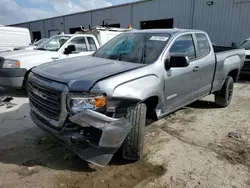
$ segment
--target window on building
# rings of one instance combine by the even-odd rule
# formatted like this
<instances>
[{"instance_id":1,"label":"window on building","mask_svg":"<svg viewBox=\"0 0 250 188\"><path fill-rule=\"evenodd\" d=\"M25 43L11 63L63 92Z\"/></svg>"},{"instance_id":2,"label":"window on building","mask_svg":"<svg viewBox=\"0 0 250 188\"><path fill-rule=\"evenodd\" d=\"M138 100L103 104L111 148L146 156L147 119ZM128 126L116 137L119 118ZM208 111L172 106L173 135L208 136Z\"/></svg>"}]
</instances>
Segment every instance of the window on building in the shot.
<instances>
[{"instance_id":1,"label":"window on building","mask_svg":"<svg viewBox=\"0 0 250 188\"><path fill-rule=\"evenodd\" d=\"M107 24L104 26L116 28L120 28L120 24Z\"/></svg>"},{"instance_id":2,"label":"window on building","mask_svg":"<svg viewBox=\"0 0 250 188\"><path fill-rule=\"evenodd\" d=\"M198 47L198 49L197 49L199 53L196 55L199 57L203 57L209 54L210 52L210 45L208 39L206 35L202 33L197 33L195 34L196 36Z\"/></svg>"},{"instance_id":3,"label":"window on building","mask_svg":"<svg viewBox=\"0 0 250 188\"><path fill-rule=\"evenodd\" d=\"M87 51L87 47L85 37L79 37L75 38L71 41L70 41L69 45L75 45L76 49L76 52L83 52Z\"/></svg>"},{"instance_id":4,"label":"window on building","mask_svg":"<svg viewBox=\"0 0 250 188\"><path fill-rule=\"evenodd\" d=\"M183 35L176 39L176 40L170 49L170 54L173 55L179 55L188 56L190 60L192 60L196 58L196 56L194 44L192 35Z\"/></svg>"},{"instance_id":5,"label":"window on building","mask_svg":"<svg viewBox=\"0 0 250 188\"><path fill-rule=\"evenodd\" d=\"M142 21L140 22L141 28L142 29L158 29L173 28L174 19L172 18L170 19L162 19L158 20Z\"/></svg>"},{"instance_id":6,"label":"window on building","mask_svg":"<svg viewBox=\"0 0 250 188\"><path fill-rule=\"evenodd\" d=\"M34 31L33 33L32 31L33 41L33 42L37 41L41 39L41 32L39 31Z\"/></svg>"},{"instance_id":7,"label":"window on building","mask_svg":"<svg viewBox=\"0 0 250 188\"><path fill-rule=\"evenodd\" d=\"M91 37L87 37L87 38L89 45L89 51L96 51L97 49L96 44L93 38Z\"/></svg>"},{"instance_id":8,"label":"window on building","mask_svg":"<svg viewBox=\"0 0 250 188\"><path fill-rule=\"evenodd\" d=\"M81 30L81 27L77 27L75 28L70 28L69 30L70 34L76 34L74 33L82 31L83 28L84 30L84 28L83 26Z\"/></svg>"}]
</instances>

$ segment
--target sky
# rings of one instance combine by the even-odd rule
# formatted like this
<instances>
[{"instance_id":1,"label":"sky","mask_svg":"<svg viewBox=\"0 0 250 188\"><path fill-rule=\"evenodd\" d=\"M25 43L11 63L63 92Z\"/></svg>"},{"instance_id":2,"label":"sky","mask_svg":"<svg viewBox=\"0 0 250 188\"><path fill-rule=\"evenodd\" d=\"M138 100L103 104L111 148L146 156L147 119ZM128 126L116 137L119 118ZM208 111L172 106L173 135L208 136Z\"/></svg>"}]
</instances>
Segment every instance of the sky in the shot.
<instances>
[{"instance_id":1,"label":"sky","mask_svg":"<svg viewBox=\"0 0 250 188\"><path fill-rule=\"evenodd\" d=\"M68 14L83 11L100 8L119 4L131 2L137 0L1 0L0 11L0 25L5 25L18 23L36 20L51 17Z\"/></svg>"}]
</instances>

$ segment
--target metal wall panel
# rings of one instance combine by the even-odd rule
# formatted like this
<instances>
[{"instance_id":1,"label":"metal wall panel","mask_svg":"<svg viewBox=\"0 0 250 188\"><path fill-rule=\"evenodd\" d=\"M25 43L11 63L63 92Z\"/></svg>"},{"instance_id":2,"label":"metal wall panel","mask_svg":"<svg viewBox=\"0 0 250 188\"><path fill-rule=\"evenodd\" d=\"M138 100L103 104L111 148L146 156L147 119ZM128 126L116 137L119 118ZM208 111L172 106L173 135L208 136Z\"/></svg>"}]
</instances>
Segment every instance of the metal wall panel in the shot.
<instances>
[{"instance_id":1,"label":"metal wall panel","mask_svg":"<svg viewBox=\"0 0 250 188\"><path fill-rule=\"evenodd\" d=\"M91 25L91 12L88 12L84 13L77 14L66 16L64 17L65 33L69 33L69 29L72 28L76 28L81 26L81 24L84 28L88 28L89 25Z\"/></svg>"},{"instance_id":2,"label":"metal wall panel","mask_svg":"<svg viewBox=\"0 0 250 188\"><path fill-rule=\"evenodd\" d=\"M23 23L21 24L16 24L12 26L17 27L21 27L25 28L30 29L30 24L28 23Z\"/></svg>"},{"instance_id":3,"label":"metal wall panel","mask_svg":"<svg viewBox=\"0 0 250 188\"><path fill-rule=\"evenodd\" d=\"M245 2L237 3L237 0L213 0L214 4L209 6L207 3L207 0L195 0L195 7L193 24L193 28L203 30L207 32L211 38L212 42L219 45L230 45L234 42L238 46L244 39L249 38L250 34L250 2Z\"/></svg>"},{"instance_id":4,"label":"metal wall panel","mask_svg":"<svg viewBox=\"0 0 250 188\"><path fill-rule=\"evenodd\" d=\"M174 18L174 27L183 28L190 28L190 22L192 6L192 0L153 0L151 1L134 4L132 6L132 17L133 19L132 26L137 29L140 29L140 22L142 21L155 20L163 19Z\"/></svg>"},{"instance_id":5,"label":"metal wall panel","mask_svg":"<svg viewBox=\"0 0 250 188\"><path fill-rule=\"evenodd\" d=\"M45 37L44 22L42 19L41 21L31 22L30 22L29 26L30 24L30 30L31 36L33 39L32 32L36 32L40 31L41 33L41 38L44 38Z\"/></svg>"},{"instance_id":6,"label":"metal wall panel","mask_svg":"<svg viewBox=\"0 0 250 188\"><path fill-rule=\"evenodd\" d=\"M119 23L121 28L127 28L128 24L131 24L131 5L124 5L126 6L121 6L117 7L109 8L93 11L92 12L92 26L99 25L101 25L103 21L108 22L108 24L117 24Z\"/></svg>"},{"instance_id":7,"label":"metal wall panel","mask_svg":"<svg viewBox=\"0 0 250 188\"><path fill-rule=\"evenodd\" d=\"M121 27L126 27L132 23L132 28L140 29L140 22L144 21L174 18L174 27L200 29L208 32L213 42L219 45L231 45L233 41L237 45L242 41L250 36L250 0L170 0L152 0L150 1L138 2L119 6L104 8L83 13L75 14L33 22L18 24L13 25L16 26L29 28L31 33L37 30L41 31L42 37L48 37L49 31L54 30L63 31L68 34L70 28L78 27L81 25L87 29L89 24L90 26L101 25L103 21L108 22L108 24L120 24ZM213 2L213 4L209 6L207 2Z\"/></svg>"},{"instance_id":8,"label":"metal wall panel","mask_svg":"<svg viewBox=\"0 0 250 188\"><path fill-rule=\"evenodd\" d=\"M53 30L57 30L61 32L64 31L64 18L62 17L58 17L56 18L46 19L44 24L45 28L45 36L48 37L49 37L49 32Z\"/></svg>"}]
</instances>

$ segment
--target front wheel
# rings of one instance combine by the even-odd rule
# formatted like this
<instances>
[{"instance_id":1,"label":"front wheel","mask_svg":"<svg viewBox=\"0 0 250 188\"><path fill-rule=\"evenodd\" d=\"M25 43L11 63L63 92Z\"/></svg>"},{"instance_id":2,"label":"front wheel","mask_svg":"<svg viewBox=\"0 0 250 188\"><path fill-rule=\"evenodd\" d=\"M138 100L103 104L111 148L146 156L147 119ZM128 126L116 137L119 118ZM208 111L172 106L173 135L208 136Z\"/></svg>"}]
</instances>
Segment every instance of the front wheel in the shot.
<instances>
[{"instance_id":1,"label":"front wheel","mask_svg":"<svg viewBox=\"0 0 250 188\"><path fill-rule=\"evenodd\" d=\"M141 159L143 155L143 150L145 133L146 117L146 105L142 103L141 103L136 106L136 107L129 110L126 116L126 117L132 125L132 127L130 132L124 142L122 148L122 152L123 158L130 160L137 161Z\"/></svg>"},{"instance_id":2,"label":"front wheel","mask_svg":"<svg viewBox=\"0 0 250 188\"><path fill-rule=\"evenodd\" d=\"M225 82L222 87L220 91L218 91L215 95L215 102L218 106L223 107L227 107L230 103L232 99L233 95L234 82L232 77L228 76L225 81Z\"/></svg>"}]
</instances>

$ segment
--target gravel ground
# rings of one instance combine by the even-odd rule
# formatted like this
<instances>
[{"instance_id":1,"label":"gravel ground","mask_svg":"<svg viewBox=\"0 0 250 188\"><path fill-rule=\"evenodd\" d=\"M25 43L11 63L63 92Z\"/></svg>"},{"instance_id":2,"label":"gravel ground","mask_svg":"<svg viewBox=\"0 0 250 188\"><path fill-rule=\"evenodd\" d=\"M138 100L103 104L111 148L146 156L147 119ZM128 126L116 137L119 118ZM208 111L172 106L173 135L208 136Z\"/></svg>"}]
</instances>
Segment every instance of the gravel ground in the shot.
<instances>
[{"instance_id":1,"label":"gravel ground","mask_svg":"<svg viewBox=\"0 0 250 188\"><path fill-rule=\"evenodd\" d=\"M140 162L130 164L118 158L114 159L109 166L101 168L85 162L69 151L55 142L32 123L29 116L29 110L28 99L23 95L16 92L12 103L18 104L13 107L8 109L4 106L0 106L0 188L35 188L33 187L50 188L64 187L71 188L88 188L92 187L105 188L111 188L115 187L126 188L136 187L141 188L183 188L187 187L194 188L201 188L205 187L214 188L245 188L250 187L250 123L248 119L250 115L250 83L244 82L235 85L234 99L228 108L217 108L213 101L213 97L210 96L191 105L173 114L146 127L145 156ZM233 137L228 137L228 132L236 132L239 138Z\"/></svg>"}]
</instances>

